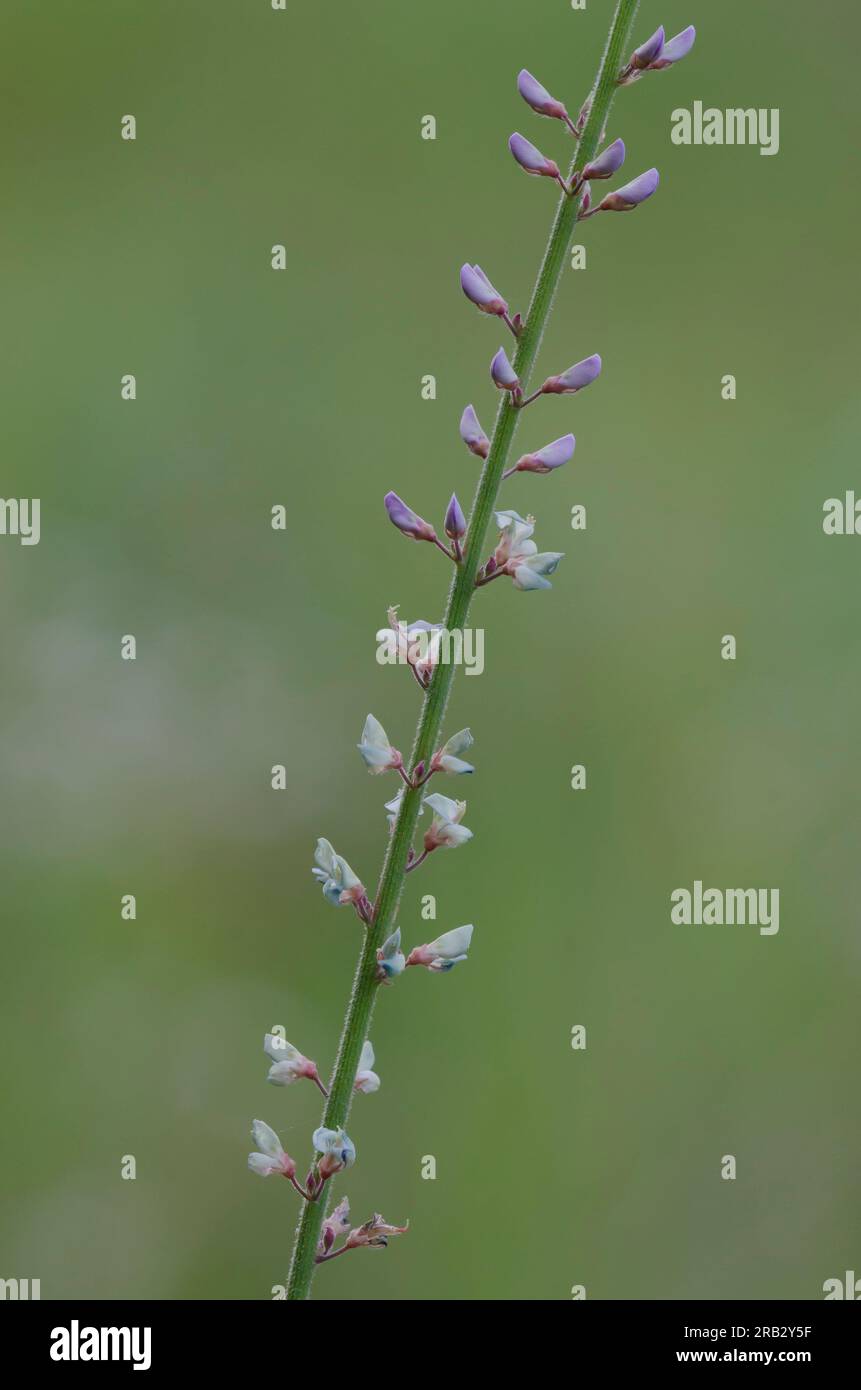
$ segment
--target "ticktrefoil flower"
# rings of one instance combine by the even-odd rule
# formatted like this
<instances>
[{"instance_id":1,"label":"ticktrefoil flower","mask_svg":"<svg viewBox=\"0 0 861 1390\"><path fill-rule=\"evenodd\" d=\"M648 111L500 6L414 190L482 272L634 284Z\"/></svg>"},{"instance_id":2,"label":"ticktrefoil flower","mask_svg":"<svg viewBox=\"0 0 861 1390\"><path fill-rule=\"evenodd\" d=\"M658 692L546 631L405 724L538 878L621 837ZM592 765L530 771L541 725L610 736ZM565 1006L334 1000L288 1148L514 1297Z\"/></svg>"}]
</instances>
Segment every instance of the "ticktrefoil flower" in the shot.
<instances>
[{"instance_id":1,"label":"ticktrefoil flower","mask_svg":"<svg viewBox=\"0 0 861 1390\"><path fill-rule=\"evenodd\" d=\"M375 1058L374 1050L370 1041L366 1040L363 1046L355 1079L354 1090L367 1094L373 1093L380 1089L381 1082L380 1077L373 1070Z\"/></svg>"},{"instance_id":2,"label":"ticktrefoil flower","mask_svg":"<svg viewBox=\"0 0 861 1390\"><path fill-rule=\"evenodd\" d=\"M585 388L597 379L602 369L602 360L599 354L594 354L576 363L564 372L547 378L539 390L544 394L573 394Z\"/></svg>"},{"instance_id":3,"label":"ticktrefoil flower","mask_svg":"<svg viewBox=\"0 0 861 1390\"><path fill-rule=\"evenodd\" d=\"M434 528L404 503L402 499L395 492L391 491L385 495L384 504L390 520L402 533L415 540L432 542L436 540L436 534Z\"/></svg>"},{"instance_id":4,"label":"ticktrefoil flower","mask_svg":"<svg viewBox=\"0 0 861 1390\"><path fill-rule=\"evenodd\" d=\"M296 1163L282 1147L279 1138L269 1125L260 1120L254 1120L252 1126L252 1138L259 1151L253 1152L248 1156L248 1167L254 1172L261 1176L276 1174L284 1176L292 1180L296 1171Z\"/></svg>"},{"instance_id":5,"label":"ticktrefoil flower","mask_svg":"<svg viewBox=\"0 0 861 1390\"><path fill-rule=\"evenodd\" d=\"M361 740L357 746L363 760L371 773L376 775L388 770L396 769L402 766L402 754L392 747L382 725L372 714L368 714L363 730Z\"/></svg>"},{"instance_id":6,"label":"ticktrefoil flower","mask_svg":"<svg viewBox=\"0 0 861 1390\"><path fill-rule=\"evenodd\" d=\"M334 1130L324 1127L320 1127L313 1133L312 1142L315 1150L320 1156L318 1167L320 1175L323 1180L355 1163L356 1153L355 1147L342 1127Z\"/></svg>"},{"instance_id":7,"label":"ticktrefoil flower","mask_svg":"<svg viewBox=\"0 0 861 1390\"><path fill-rule=\"evenodd\" d=\"M634 209L653 195L659 185L659 176L657 168L652 168L619 189L607 194L592 212L598 212L602 210L627 211Z\"/></svg>"},{"instance_id":8,"label":"ticktrefoil flower","mask_svg":"<svg viewBox=\"0 0 861 1390\"><path fill-rule=\"evenodd\" d=\"M500 347L492 359L490 371L493 382L499 389L514 392L518 391L520 387L519 379L506 354L504 348Z\"/></svg>"},{"instance_id":9,"label":"ticktrefoil flower","mask_svg":"<svg viewBox=\"0 0 861 1390\"><path fill-rule=\"evenodd\" d=\"M609 178L618 171L624 162L626 155L626 151L624 143L621 139L617 139L584 168L582 176L584 180Z\"/></svg>"},{"instance_id":10,"label":"ticktrefoil flower","mask_svg":"<svg viewBox=\"0 0 861 1390\"><path fill-rule=\"evenodd\" d=\"M437 973L446 972L462 961L466 960L473 932L472 923L449 931L430 943L414 948L407 959L406 965L421 965Z\"/></svg>"},{"instance_id":11,"label":"ticktrefoil flower","mask_svg":"<svg viewBox=\"0 0 861 1390\"><path fill-rule=\"evenodd\" d=\"M359 903L365 896L365 888L348 864L341 856L337 854L329 841L322 837L318 839L314 858L316 867L312 869L313 876L321 883L323 893L327 900L334 905L344 905L348 903Z\"/></svg>"},{"instance_id":12,"label":"ticktrefoil flower","mask_svg":"<svg viewBox=\"0 0 861 1390\"><path fill-rule=\"evenodd\" d=\"M576 441L572 433L556 440L534 453L525 455L520 458L512 471L527 471L542 474L547 474L570 460L574 452Z\"/></svg>"},{"instance_id":13,"label":"ticktrefoil flower","mask_svg":"<svg viewBox=\"0 0 861 1390\"><path fill-rule=\"evenodd\" d=\"M496 568L501 569L512 578L516 588L521 590L546 589L552 587L545 576L555 571L563 555L557 552L538 552L535 542L531 539L535 524L534 518L523 518L513 511L500 511L495 514L500 531L500 538L493 557Z\"/></svg>"},{"instance_id":14,"label":"ticktrefoil flower","mask_svg":"<svg viewBox=\"0 0 861 1390\"><path fill-rule=\"evenodd\" d=\"M486 458L489 450L489 440L481 426L473 406L469 404L463 411L460 422L460 436L471 452L481 458Z\"/></svg>"},{"instance_id":15,"label":"ticktrefoil flower","mask_svg":"<svg viewBox=\"0 0 861 1390\"><path fill-rule=\"evenodd\" d=\"M273 1061L266 1079L274 1085L286 1086L301 1078L307 1078L313 1081L319 1088L323 1090L316 1063L307 1058L297 1049L279 1035L267 1033L264 1039L264 1053Z\"/></svg>"},{"instance_id":16,"label":"ticktrefoil flower","mask_svg":"<svg viewBox=\"0 0 861 1390\"><path fill-rule=\"evenodd\" d=\"M518 92L524 100L536 113L549 117L566 120L567 116L567 111L564 104L553 98L544 86L526 69L522 69L518 75L517 84Z\"/></svg>"},{"instance_id":17,"label":"ticktrefoil flower","mask_svg":"<svg viewBox=\"0 0 861 1390\"><path fill-rule=\"evenodd\" d=\"M406 964L405 957L401 949L401 933L399 927L383 944L377 951L378 975L381 980L389 981L395 978L403 972Z\"/></svg>"},{"instance_id":18,"label":"ticktrefoil flower","mask_svg":"<svg viewBox=\"0 0 861 1390\"><path fill-rule=\"evenodd\" d=\"M517 163L530 175L551 177L558 180L561 176L558 166L552 159L545 157L537 147L520 134L516 133L509 138L509 148Z\"/></svg>"},{"instance_id":19,"label":"ticktrefoil flower","mask_svg":"<svg viewBox=\"0 0 861 1390\"><path fill-rule=\"evenodd\" d=\"M460 823L466 810L466 802L453 800L438 793L424 797L425 804L434 812L432 825L424 835L424 848L428 852L440 847L457 847L472 838L473 832Z\"/></svg>"},{"instance_id":20,"label":"ticktrefoil flower","mask_svg":"<svg viewBox=\"0 0 861 1390\"><path fill-rule=\"evenodd\" d=\"M474 767L460 758L459 754L467 750L475 742L469 728L460 731L452 736L433 756L430 766L431 772L442 771L451 774L468 774L474 772Z\"/></svg>"},{"instance_id":21,"label":"ticktrefoil flower","mask_svg":"<svg viewBox=\"0 0 861 1390\"><path fill-rule=\"evenodd\" d=\"M487 277L478 265L467 264L462 265L460 276L461 286L466 297L484 313L504 317L508 311L508 304L498 293Z\"/></svg>"}]
</instances>

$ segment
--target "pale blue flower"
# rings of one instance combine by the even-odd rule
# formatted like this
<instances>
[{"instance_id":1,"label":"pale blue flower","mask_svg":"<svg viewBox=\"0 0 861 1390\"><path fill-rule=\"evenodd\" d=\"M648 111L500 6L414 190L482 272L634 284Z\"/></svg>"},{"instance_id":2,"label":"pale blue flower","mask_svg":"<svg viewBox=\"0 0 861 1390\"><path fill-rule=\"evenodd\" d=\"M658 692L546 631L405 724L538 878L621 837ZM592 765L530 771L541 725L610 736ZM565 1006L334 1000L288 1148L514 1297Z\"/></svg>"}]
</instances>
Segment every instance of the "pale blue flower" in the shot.
<instances>
[{"instance_id":1,"label":"pale blue flower","mask_svg":"<svg viewBox=\"0 0 861 1390\"><path fill-rule=\"evenodd\" d=\"M431 771L442 771L452 774L469 774L474 772L474 767L457 756L468 749L475 742L469 728L460 731L454 735L434 754L431 764Z\"/></svg>"},{"instance_id":2,"label":"pale blue flower","mask_svg":"<svg viewBox=\"0 0 861 1390\"><path fill-rule=\"evenodd\" d=\"M323 893L327 900L334 905L343 905L350 902L358 902L365 894L365 888L345 860L335 852L329 841L324 838L318 838L315 854L315 866L312 870L313 875L321 884Z\"/></svg>"},{"instance_id":3,"label":"pale blue flower","mask_svg":"<svg viewBox=\"0 0 861 1390\"><path fill-rule=\"evenodd\" d=\"M446 972L462 961L466 960L473 932L472 923L448 931L432 942L413 949L407 959L407 965L421 965L437 973Z\"/></svg>"},{"instance_id":4,"label":"pale blue flower","mask_svg":"<svg viewBox=\"0 0 861 1390\"><path fill-rule=\"evenodd\" d=\"M401 933L399 927L393 934L389 936L377 952L378 970L385 979L393 979L402 973L406 965L405 957L401 949Z\"/></svg>"}]
</instances>

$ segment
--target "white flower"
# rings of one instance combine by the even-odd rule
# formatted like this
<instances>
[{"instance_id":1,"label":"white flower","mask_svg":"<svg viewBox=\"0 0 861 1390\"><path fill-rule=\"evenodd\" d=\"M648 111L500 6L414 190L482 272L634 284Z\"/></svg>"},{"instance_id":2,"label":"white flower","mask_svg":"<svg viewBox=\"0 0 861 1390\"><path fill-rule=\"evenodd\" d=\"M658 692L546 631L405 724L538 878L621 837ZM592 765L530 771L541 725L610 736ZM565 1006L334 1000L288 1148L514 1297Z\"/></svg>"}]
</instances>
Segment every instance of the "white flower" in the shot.
<instances>
[{"instance_id":1,"label":"white flower","mask_svg":"<svg viewBox=\"0 0 861 1390\"><path fill-rule=\"evenodd\" d=\"M264 1051L273 1062L266 1079L273 1084L285 1086L302 1077L313 1080L316 1084L321 1085L316 1064L302 1054L293 1046L279 1035L268 1033L264 1039Z\"/></svg>"},{"instance_id":2,"label":"white flower","mask_svg":"<svg viewBox=\"0 0 861 1390\"><path fill-rule=\"evenodd\" d=\"M473 831L460 824L466 809L466 802L453 800L438 793L425 797L425 801L434 813L433 823L424 836L424 846L427 853L438 847L457 847L472 838Z\"/></svg>"},{"instance_id":3,"label":"white flower","mask_svg":"<svg viewBox=\"0 0 861 1390\"><path fill-rule=\"evenodd\" d=\"M420 619L410 623L398 619L396 607L390 607L387 611L390 628L379 630L376 635L377 641L386 644L385 652L389 660L405 663L413 669L421 684L426 687L434 668L438 662L443 630L442 624L432 624Z\"/></svg>"},{"instance_id":4,"label":"white flower","mask_svg":"<svg viewBox=\"0 0 861 1390\"><path fill-rule=\"evenodd\" d=\"M413 949L407 960L407 965L422 965L433 971L440 973L447 971L466 959L472 938L473 926L469 924L450 930L432 942Z\"/></svg>"},{"instance_id":5,"label":"white flower","mask_svg":"<svg viewBox=\"0 0 861 1390\"><path fill-rule=\"evenodd\" d=\"M292 1179L296 1170L296 1164L283 1149L276 1133L264 1121L254 1119L251 1132L253 1140L260 1151L248 1155L248 1166L252 1171L263 1177L276 1173Z\"/></svg>"},{"instance_id":6,"label":"white flower","mask_svg":"<svg viewBox=\"0 0 861 1390\"><path fill-rule=\"evenodd\" d=\"M329 841L319 837L314 855L316 867L312 869L313 876L321 883L323 893L327 900L335 905L341 905L351 902L356 903L365 896L365 888L345 860L335 852Z\"/></svg>"},{"instance_id":7,"label":"white flower","mask_svg":"<svg viewBox=\"0 0 861 1390\"><path fill-rule=\"evenodd\" d=\"M402 973L406 964L404 955L401 949L401 935L399 927L393 934L389 936L377 952L378 968L378 974L381 979L390 980L396 977Z\"/></svg>"},{"instance_id":8,"label":"white flower","mask_svg":"<svg viewBox=\"0 0 861 1390\"><path fill-rule=\"evenodd\" d=\"M494 556L497 567L502 569L513 578L515 587L522 590L545 589L552 587L544 576L555 571L563 555L555 552L538 552L535 542L531 539L535 525L535 519L531 516L524 520L514 511L498 511L496 515L497 524L500 528L500 537Z\"/></svg>"},{"instance_id":9,"label":"white flower","mask_svg":"<svg viewBox=\"0 0 861 1390\"><path fill-rule=\"evenodd\" d=\"M332 1130L321 1126L313 1133L312 1140L315 1151L320 1154L319 1169L321 1178L325 1180L333 1174L353 1164L356 1157L355 1147L343 1129Z\"/></svg>"},{"instance_id":10,"label":"white flower","mask_svg":"<svg viewBox=\"0 0 861 1390\"><path fill-rule=\"evenodd\" d=\"M402 763L401 754L391 746L383 727L373 715L369 714L366 719L361 741L357 746L363 760L371 773L375 775L399 767Z\"/></svg>"},{"instance_id":11,"label":"white flower","mask_svg":"<svg viewBox=\"0 0 861 1390\"><path fill-rule=\"evenodd\" d=\"M431 771L442 771L453 774L474 773L474 767L456 756L468 749L474 742L470 729L463 729L454 735L434 754L431 764Z\"/></svg>"},{"instance_id":12,"label":"white flower","mask_svg":"<svg viewBox=\"0 0 861 1390\"><path fill-rule=\"evenodd\" d=\"M363 1046L354 1085L354 1089L366 1094L375 1092L380 1088L381 1082L380 1077L372 1070L375 1059L374 1050L370 1041L366 1040Z\"/></svg>"}]
</instances>

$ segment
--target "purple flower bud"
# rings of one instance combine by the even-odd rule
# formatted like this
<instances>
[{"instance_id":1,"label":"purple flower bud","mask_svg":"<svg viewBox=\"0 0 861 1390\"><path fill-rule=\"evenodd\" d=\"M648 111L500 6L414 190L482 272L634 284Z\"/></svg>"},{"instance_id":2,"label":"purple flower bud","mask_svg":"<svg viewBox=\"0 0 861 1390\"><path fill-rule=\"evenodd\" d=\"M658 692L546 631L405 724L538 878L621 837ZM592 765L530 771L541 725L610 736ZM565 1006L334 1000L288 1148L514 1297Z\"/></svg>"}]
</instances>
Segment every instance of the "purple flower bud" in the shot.
<instances>
[{"instance_id":1,"label":"purple flower bud","mask_svg":"<svg viewBox=\"0 0 861 1390\"><path fill-rule=\"evenodd\" d=\"M391 491L386 494L384 501L386 509L390 519L394 525L406 535L416 540L435 541L436 535L433 527L421 518L405 504L395 492Z\"/></svg>"},{"instance_id":2,"label":"purple flower bud","mask_svg":"<svg viewBox=\"0 0 861 1390\"><path fill-rule=\"evenodd\" d=\"M492 360L490 370L494 383L499 389L512 391L519 390L519 380L502 346L498 351Z\"/></svg>"},{"instance_id":3,"label":"purple flower bud","mask_svg":"<svg viewBox=\"0 0 861 1390\"><path fill-rule=\"evenodd\" d=\"M574 452L576 441L571 433L556 440L535 453L523 456L515 466L515 471L529 471L542 474L548 473L569 461Z\"/></svg>"},{"instance_id":4,"label":"purple flower bud","mask_svg":"<svg viewBox=\"0 0 861 1390\"><path fill-rule=\"evenodd\" d=\"M664 48L665 34L663 26L659 26L655 33L633 52L630 62L631 67L641 70L646 68L658 58Z\"/></svg>"},{"instance_id":5,"label":"purple flower bud","mask_svg":"<svg viewBox=\"0 0 861 1390\"><path fill-rule=\"evenodd\" d=\"M500 296L479 266L467 264L462 265L460 276L461 286L466 297L482 311L488 314L502 316L508 312L508 306L505 300Z\"/></svg>"},{"instance_id":6,"label":"purple flower bud","mask_svg":"<svg viewBox=\"0 0 861 1390\"><path fill-rule=\"evenodd\" d=\"M592 383L600 374L602 367L602 358L595 354L575 364L562 374L549 377L540 388L542 393L557 394L573 394Z\"/></svg>"},{"instance_id":7,"label":"purple flower bud","mask_svg":"<svg viewBox=\"0 0 861 1390\"><path fill-rule=\"evenodd\" d=\"M555 162L545 157L534 145L516 132L509 138L509 148L516 161L526 172L532 175L541 175L556 178L560 177L559 169Z\"/></svg>"},{"instance_id":8,"label":"purple flower bud","mask_svg":"<svg viewBox=\"0 0 861 1390\"><path fill-rule=\"evenodd\" d=\"M626 155L625 145L621 139L617 139L583 169L583 180L609 178L618 171L624 162Z\"/></svg>"},{"instance_id":9,"label":"purple flower bud","mask_svg":"<svg viewBox=\"0 0 861 1390\"><path fill-rule=\"evenodd\" d=\"M610 210L622 211L631 210L652 196L659 184L659 175L657 169L652 168L621 188L606 195L595 211Z\"/></svg>"},{"instance_id":10,"label":"purple flower bud","mask_svg":"<svg viewBox=\"0 0 861 1390\"><path fill-rule=\"evenodd\" d=\"M695 41L696 33L694 26L689 26L666 43L659 54L649 65L652 70L661 70L683 59L690 51Z\"/></svg>"},{"instance_id":11,"label":"purple flower bud","mask_svg":"<svg viewBox=\"0 0 861 1390\"><path fill-rule=\"evenodd\" d=\"M589 212L591 205L591 185L586 181L583 185L578 220L586 216Z\"/></svg>"},{"instance_id":12,"label":"purple flower bud","mask_svg":"<svg viewBox=\"0 0 861 1390\"><path fill-rule=\"evenodd\" d=\"M489 450L489 440L483 431L473 406L469 404L464 410L460 421L460 434L470 451L479 457L486 458Z\"/></svg>"},{"instance_id":13,"label":"purple flower bud","mask_svg":"<svg viewBox=\"0 0 861 1390\"><path fill-rule=\"evenodd\" d=\"M564 105L552 97L546 89L524 68L518 75L517 84L518 92L530 107L539 114L554 118L565 119L567 112Z\"/></svg>"},{"instance_id":14,"label":"purple flower bud","mask_svg":"<svg viewBox=\"0 0 861 1390\"><path fill-rule=\"evenodd\" d=\"M451 539L460 541L466 533L467 527L465 518L456 495L453 493L445 516L444 527L445 533Z\"/></svg>"}]
</instances>

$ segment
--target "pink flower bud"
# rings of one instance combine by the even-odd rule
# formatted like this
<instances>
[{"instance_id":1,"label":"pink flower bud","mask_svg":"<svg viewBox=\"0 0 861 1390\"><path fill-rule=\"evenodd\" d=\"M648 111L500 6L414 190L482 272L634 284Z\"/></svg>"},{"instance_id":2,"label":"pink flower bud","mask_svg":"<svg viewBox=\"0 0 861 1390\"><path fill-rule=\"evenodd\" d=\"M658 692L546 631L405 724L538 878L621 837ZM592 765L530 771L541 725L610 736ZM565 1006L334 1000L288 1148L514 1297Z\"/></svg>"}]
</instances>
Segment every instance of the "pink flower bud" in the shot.
<instances>
[{"instance_id":1,"label":"pink flower bud","mask_svg":"<svg viewBox=\"0 0 861 1390\"><path fill-rule=\"evenodd\" d=\"M467 528L466 521L456 495L453 493L444 519L444 529L446 534L450 539L459 540L465 536Z\"/></svg>"},{"instance_id":2,"label":"pink flower bud","mask_svg":"<svg viewBox=\"0 0 861 1390\"><path fill-rule=\"evenodd\" d=\"M481 426L473 406L469 404L464 410L460 421L460 434L470 451L479 457L486 458L489 450L489 441Z\"/></svg>"},{"instance_id":3,"label":"pink flower bud","mask_svg":"<svg viewBox=\"0 0 861 1390\"><path fill-rule=\"evenodd\" d=\"M664 69L681 60L689 53L695 42L696 32L694 26L689 26L668 41L657 56L649 65L650 69L655 71Z\"/></svg>"},{"instance_id":4,"label":"pink flower bud","mask_svg":"<svg viewBox=\"0 0 861 1390\"><path fill-rule=\"evenodd\" d=\"M502 346L492 359L490 371L494 383L500 390L518 391L520 386L519 380Z\"/></svg>"},{"instance_id":5,"label":"pink flower bud","mask_svg":"<svg viewBox=\"0 0 861 1390\"><path fill-rule=\"evenodd\" d=\"M542 393L553 394L573 394L592 383L600 374L602 367L602 358L595 354L575 364L562 374L549 377L540 388Z\"/></svg>"},{"instance_id":6,"label":"pink flower bud","mask_svg":"<svg viewBox=\"0 0 861 1390\"><path fill-rule=\"evenodd\" d=\"M390 519L394 525L406 535L416 540L435 541L436 535L433 527L409 508L395 492L391 491L385 495L384 503Z\"/></svg>"},{"instance_id":7,"label":"pink flower bud","mask_svg":"<svg viewBox=\"0 0 861 1390\"><path fill-rule=\"evenodd\" d=\"M568 462L574 453L576 441L572 433L558 439L535 453L524 455L515 466L515 471L528 471L543 474L548 473Z\"/></svg>"},{"instance_id":8,"label":"pink flower bud","mask_svg":"<svg viewBox=\"0 0 861 1390\"><path fill-rule=\"evenodd\" d=\"M556 179L560 178L560 171L555 162L545 157L535 146L518 133L514 133L509 139L509 148L516 161L529 174L539 176L547 176Z\"/></svg>"},{"instance_id":9,"label":"pink flower bud","mask_svg":"<svg viewBox=\"0 0 861 1390\"><path fill-rule=\"evenodd\" d=\"M593 161L584 168L582 176L584 180L609 178L618 171L624 162L626 155L625 145L621 139L617 139L609 146Z\"/></svg>"},{"instance_id":10,"label":"pink flower bud","mask_svg":"<svg viewBox=\"0 0 861 1390\"><path fill-rule=\"evenodd\" d=\"M659 175L656 168L647 171L623 187L608 194L597 207L596 211L605 210L627 211L633 209L653 195L659 185Z\"/></svg>"},{"instance_id":11,"label":"pink flower bud","mask_svg":"<svg viewBox=\"0 0 861 1390\"><path fill-rule=\"evenodd\" d=\"M508 311L508 304L498 293L479 266L467 264L462 265L460 276L461 286L466 297L483 312L493 315L504 316Z\"/></svg>"},{"instance_id":12,"label":"pink flower bud","mask_svg":"<svg viewBox=\"0 0 861 1390\"><path fill-rule=\"evenodd\" d=\"M524 100L536 113L554 118L565 119L567 114L564 104L554 99L544 87L524 68L518 75L517 84L518 92Z\"/></svg>"},{"instance_id":13,"label":"pink flower bud","mask_svg":"<svg viewBox=\"0 0 861 1390\"><path fill-rule=\"evenodd\" d=\"M630 62L630 66L635 69L640 70L647 68L659 57L664 46L665 34L663 26L659 26L655 33L633 52Z\"/></svg>"}]
</instances>

